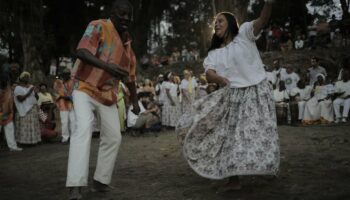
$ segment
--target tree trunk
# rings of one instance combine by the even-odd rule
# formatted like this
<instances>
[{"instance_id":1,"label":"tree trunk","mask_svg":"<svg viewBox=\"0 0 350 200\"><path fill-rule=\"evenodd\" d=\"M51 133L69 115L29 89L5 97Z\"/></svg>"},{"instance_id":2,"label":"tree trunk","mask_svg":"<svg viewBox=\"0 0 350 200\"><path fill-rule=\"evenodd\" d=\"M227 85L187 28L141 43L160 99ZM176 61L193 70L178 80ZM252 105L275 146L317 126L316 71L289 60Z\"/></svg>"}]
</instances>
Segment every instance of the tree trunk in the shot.
<instances>
[{"instance_id":1,"label":"tree trunk","mask_svg":"<svg viewBox=\"0 0 350 200\"><path fill-rule=\"evenodd\" d=\"M349 9L349 5L350 1L348 3L347 0L340 0L341 6L343 13L343 14L342 18L345 19L350 17Z\"/></svg>"},{"instance_id":2,"label":"tree trunk","mask_svg":"<svg viewBox=\"0 0 350 200\"><path fill-rule=\"evenodd\" d=\"M43 20L42 1L38 0L36 1L29 1L23 2L19 7L19 16L18 14L19 22L19 32L22 44L23 58L23 70L27 71L32 73L32 83L37 84L43 82L45 78L43 71L42 59L40 51L45 44L44 34L42 33L43 27Z\"/></svg>"}]
</instances>

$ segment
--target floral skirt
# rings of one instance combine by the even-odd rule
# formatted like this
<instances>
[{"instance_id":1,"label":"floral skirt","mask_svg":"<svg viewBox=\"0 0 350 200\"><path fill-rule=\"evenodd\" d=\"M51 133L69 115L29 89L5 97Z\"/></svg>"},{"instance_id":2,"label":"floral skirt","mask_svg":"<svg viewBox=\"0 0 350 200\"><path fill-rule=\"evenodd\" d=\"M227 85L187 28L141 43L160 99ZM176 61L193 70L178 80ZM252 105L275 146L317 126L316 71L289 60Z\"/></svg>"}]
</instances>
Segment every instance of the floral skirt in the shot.
<instances>
[{"instance_id":1,"label":"floral skirt","mask_svg":"<svg viewBox=\"0 0 350 200\"><path fill-rule=\"evenodd\" d=\"M200 175L206 178L215 179L222 179L238 175L274 175L278 172L280 159L279 158L279 140L277 130L275 104L272 97L271 87L266 80L256 85L245 88L236 88L232 89L228 87L222 89L194 102L192 108L181 117L177 125L176 130L182 140L184 156L193 170Z\"/></svg>"},{"instance_id":2,"label":"floral skirt","mask_svg":"<svg viewBox=\"0 0 350 200\"><path fill-rule=\"evenodd\" d=\"M162 125L166 126L175 127L178 121L181 114L180 108L180 104L177 98L176 97L172 97L175 103L175 105L171 105L170 100L168 99L165 100L162 109L162 114L161 121Z\"/></svg>"},{"instance_id":3,"label":"floral skirt","mask_svg":"<svg viewBox=\"0 0 350 200\"><path fill-rule=\"evenodd\" d=\"M25 144L36 144L41 141L41 129L39 120L39 116L38 107L35 105L24 117L20 117L18 113L16 114L16 118L15 122L16 126L16 139L18 143Z\"/></svg>"}]
</instances>

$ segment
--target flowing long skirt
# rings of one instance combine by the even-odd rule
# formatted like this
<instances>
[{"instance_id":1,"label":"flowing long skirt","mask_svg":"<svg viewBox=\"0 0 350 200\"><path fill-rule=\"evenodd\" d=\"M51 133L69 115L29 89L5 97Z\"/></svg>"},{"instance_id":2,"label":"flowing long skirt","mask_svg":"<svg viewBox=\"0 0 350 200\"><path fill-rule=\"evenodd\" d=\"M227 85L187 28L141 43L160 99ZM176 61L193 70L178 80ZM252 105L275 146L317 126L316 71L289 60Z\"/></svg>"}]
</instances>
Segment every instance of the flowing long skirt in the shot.
<instances>
[{"instance_id":1,"label":"flowing long skirt","mask_svg":"<svg viewBox=\"0 0 350 200\"><path fill-rule=\"evenodd\" d=\"M266 80L257 85L245 88L237 88L233 89L226 87L194 102L191 110L187 112L180 118L176 131L183 140L183 153L190 166L195 172L204 177L212 179L221 179L238 175L268 175L277 174L279 167L279 140L277 130L275 103L272 98L271 87Z\"/></svg>"},{"instance_id":2,"label":"flowing long skirt","mask_svg":"<svg viewBox=\"0 0 350 200\"><path fill-rule=\"evenodd\" d=\"M15 122L16 126L16 139L18 143L25 144L36 144L41 141L41 129L39 119L38 107L35 105L24 117L20 117L18 113L16 114L16 118Z\"/></svg>"},{"instance_id":3,"label":"flowing long skirt","mask_svg":"<svg viewBox=\"0 0 350 200\"><path fill-rule=\"evenodd\" d=\"M171 105L170 101L166 96L163 104L161 121L162 125L166 126L175 127L178 122L179 118L181 114L180 108L180 104L177 97L172 97L175 103L175 105Z\"/></svg>"},{"instance_id":4,"label":"flowing long skirt","mask_svg":"<svg viewBox=\"0 0 350 200\"><path fill-rule=\"evenodd\" d=\"M326 100L319 102L318 102L317 98L313 97L307 103L306 101L303 119L303 123L307 125L310 124L315 124L319 122L320 121L325 123L329 123L333 121L334 119L334 113L331 100Z\"/></svg>"}]
</instances>

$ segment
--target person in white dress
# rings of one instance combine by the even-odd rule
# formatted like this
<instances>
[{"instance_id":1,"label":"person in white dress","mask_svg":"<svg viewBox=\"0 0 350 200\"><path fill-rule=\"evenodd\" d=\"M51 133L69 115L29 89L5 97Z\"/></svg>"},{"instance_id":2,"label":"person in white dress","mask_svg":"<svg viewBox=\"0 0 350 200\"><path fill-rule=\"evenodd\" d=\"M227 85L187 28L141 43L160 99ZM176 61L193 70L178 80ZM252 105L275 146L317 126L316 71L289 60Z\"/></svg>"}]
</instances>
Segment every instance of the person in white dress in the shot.
<instances>
[{"instance_id":1,"label":"person in white dress","mask_svg":"<svg viewBox=\"0 0 350 200\"><path fill-rule=\"evenodd\" d=\"M314 94L312 98L306 103L305 108L303 119L303 124L306 125L317 124L320 122L324 124L326 124L330 123L334 121L334 114L332 101L330 97L331 94L332 96L332 91L329 86L330 85L326 85L325 76L322 74L318 74L317 77L318 81L315 84L313 92Z\"/></svg>"},{"instance_id":2,"label":"person in white dress","mask_svg":"<svg viewBox=\"0 0 350 200\"><path fill-rule=\"evenodd\" d=\"M296 102L297 100L298 108L298 120L302 120L304 115L305 105L307 101L311 98L311 93L313 88L309 85L305 85L305 82L302 80L300 80L297 85L297 87L291 90L290 95L291 97L295 97Z\"/></svg>"},{"instance_id":3,"label":"person in white dress","mask_svg":"<svg viewBox=\"0 0 350 200\"><path fill-rule=\"evenodd\" d=\"M340 121L345 122L346 122L348 117L350 106L350 74L348 70L344 70L342 74L343 76L342 80L335 83L335 93L339 96L334 100L333 105L334 110L336 118L335 123L339 123ZM343 111L341 114L340 109L342 105L343 107Z\"/></svg>"},{"instance_id":4,"label":"person in white dress","mask_svg":"<svg viewBox=\"0 0 350 200\"><path fill-rule=\"evenodd\" d=\"M184 113L188 110L189 110L192 105L193 101L195 100L196 92L198 86L197 82L193 76L192 78L192 75L190 71L186 70L184 70L184 78L181 82L180 87L181 93L182 95L181 108L182 113Z\"/></svg>"},{"instance_id":5,"label":"person in white dress","mask_svg":"<svg viewBox=\"0 0 350 200\"><path fill-rule=\"evenodd\" d=\"M277 131L276 114L271 85L266 79L266 75L260 55L255 42L259 37L262 30L268 22L272 8L272 2L265 0L265 4L259 18L255 20L238 25L236 20L232 13L224 12L217 14L215 21L215 32L212 38L212 42L203 64L205 69L208 82L219 84L222 88L194 102L191 108L180 118L176 131L180 136L184 135L183 146L184 157L195 172L203 177L216 180L229 178L228 184L218 190L232 190L241 188L238 175L271 175L276 174L279 168L279 143Z\"/></svg>"},{"instance_id":6,"label":"person in white dress","mask_svg":"<svg viewBox=\"0 0 350 200\"><path fill-rule=\"evenodd\" d=\"M177 86L174 82L174 77L172 73L168 71L165 75L163 84L162 85L163 91L165 95L164 98L163 104L161 121L163 126L170 127L175 127L178 121L180 114L180 109L178 97L177 93L178 89L178 84Z\"/></svg>"}]
</instances>

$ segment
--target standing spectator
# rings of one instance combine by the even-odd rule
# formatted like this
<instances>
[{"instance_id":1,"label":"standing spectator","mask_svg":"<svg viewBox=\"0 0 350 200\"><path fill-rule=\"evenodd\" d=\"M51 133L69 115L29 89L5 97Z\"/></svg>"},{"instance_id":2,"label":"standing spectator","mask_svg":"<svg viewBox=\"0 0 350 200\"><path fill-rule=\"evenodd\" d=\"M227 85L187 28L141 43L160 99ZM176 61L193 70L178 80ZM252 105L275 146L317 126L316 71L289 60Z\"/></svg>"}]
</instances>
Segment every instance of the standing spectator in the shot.
<instances>
[{"instance_id":1,"label":"standing spectator","mask_svg":"<svg viewBox=\"0 0 350 200\"><path fill-rule=\"evenodd\" d=\"M15 140L15 131L13 121L14 112L13 107L13 97L10 83L10 79L8 71L5 72L4 69L0 69L1 70L0 79L0 133L2 129L3 126L8 148L12 151L22 151L22 148L19 148Z\"/></svg>"},{"instance_id":2,"label":"standing spectator","mask_svg":"<svg viewBox=\"0 0 350 200\"><path fill-rule=\"evenodd\" d=\"M182 98L181 107L182 113L184 113L189 110L195 98L196 88L197 90L197 84L196 80L192 77L191 72L187 70L184 70L184 78L181 82L180 89L182 94Z\"/></svg>"},{"instance_id":3,"label":"standing spectator","mask_svg":"<svg viewBox=\"0 0 350 200\"><path fill-rule=\"evenodd\" d=\"M273 69L272 73L274 74L276 82L274 83L277 85L279 85L279 82L286 74L287 73L285 68L284 67L283 68L279 59L275 59L273 62L274 71Z\"/></svg>"},{"instance_id":4,"label":"standing spectator","mask_svg":"<svg viewBox=\"0 0 350 200\"><path fill-rule=\"evenodd\" d=\"M337 80L340 81L343 79L343 71L348 70L349 72L350 68L350 56L345 58L344 58L341 64L342 66L342 67L339 72Z\"/></svg>"},{"instance_id":5,"label":"standing spectator","mask_svg":"<svg viewBox=\"0 0 350 200\"><path fill-rule=\"evenodd\" d=\"M297 87L297 84L300 79L299 75L298 74L294 72L294 70L291 66L287 66L286 70L286 74L281 77L282 80L284 81L286 89L288 92L289 93L292 89Z\"/></svg>"},{"instance_id":6,"label":"standing spectator","mask_svg":"<svg viewBox=\"0 0 350 200\"><path fill-rule=\"evenodd\" d=\"M312 25L307 27L308 29L308 38L309 36L308 44L310 49L315 49L316 47L316 43L317 31L317 27L316 25Z\"/></svg>"},{"instance_id":7,"label":"standing spectator","mask_svg":"<svg viewBox=\"0 0 350 200\"><path fill-rule=\"evenodd\" d=\"M311 60L311 66L308 70L308 71L307 75L310 81L309 85L313 86L316 81L318 80L317 78L318 74L322 74L326 77L327 76L327 72L326 72L325 68L324 68L319 65L319 61L318 58L314 57L312 57Z\"/></svg>"},{"instance_id":8,"label":"standing spectator","mask_svg":"<svg viewBox=\"0 0 350 200\"><path fill-rule=\"evenodd\" d=\"M14 94L14 99L17 111L15 122L16 122L16 138L18 143L25 144L36 144L41 141L41 137L40 128L39 118L35 87L30 84L30 79L31 75L27 72L22 72L19 79L19 85L15 87Z\"/></svg>"},{"instance_id":9,"label":"standing spectator","mask_svg":"<svg viewBox=\"0 0 350 200\"><path fill-rule=\"evenodd\" d=\"M157 100L159 104L163 104L164 99L164 95L162 89L162 84L164 80L164 76L161 74L160 73L157 79L157 83L155 87L155 92L157 99Z\"/></svg>"},{"instance_id":10,"label":"standing spectator","mask_svg":"<svg viewBox=\"0 0 350 200\"><path fill-rule=\"evenodd\" d=\"M200 82L198 92L198 98L201 98L209 94L207 92L208 83L206 79L205 75L201 75L199 79L199 84Z\"/></svg>"},{"instance_id":11,"label":"standing spectator","mask_svg":"<svg viewBox=\"0 0 350 200\"><path fill-rule=\"evenodd\" d=\"M340 121L345 122L346 122L349 114L350 104L350 74L348 70L344 70L343 73L343 79L340 81L336 82L335 88L335 92L339 95L333 103L333 106L336 118L335 123L339 123ZM340 106L343 106L343 110L342 115L340 112Z\"/></svg>"},{"instance_id":12,"label":"standing spectator","mask_svg":"<svg viewBox=\"0 0 350 200\"><path fill-rule=\"evenodd\" d=\"M168 71L165 75L163 85L163 91L165 95L164 100L164 104L162 110L162 118L161 118L163 127L164 126L171 127L175 127L179 118L180 114L180 109L178 97L177 92L178 87L179 86L174 83L174 77L172 73Z\"/></svg>"},{"instance_id":13,"label":"standing spectator","mask_svg":"<svg viewBox=\"0 0 350 200\"><path fill-rule=\"evenodd\" d=\"M173 51L171 56L174 62L178 62L181 55L181 54L176 46L175 48L174 46Z\"/></svg>"},{"instance_id":14,"label":"standing spectator","mask_svg":"<svg viewBox=\"0 0 350 200\"><path fill-rule=\"evenodd\" d=\"M294 46L296 50L303 49L304 47L304 42L301 38L301 36L297 36L297 40L295 41Z\"/></svg>"},{"instance_id":15,"label":"standing spectator","mask_svg":"<svg viewBox=\"0 0 350 200\"><path fill-rule=\"evenodd\" d=\"M188 60L188 55L189 53L186 47L187 46L183 46L183 48L181 52L182 61L185 62L189 61Z\"/></svg>"},{"instance_id":16,"label":"standing spectator","mask_svg":"<svg viewBox=\"0 0 350 200\"><path fill-rule=\"evenodd\" d=\"M54 59L51 60L50 69L50 75L55 76L56 76L57 66L56 67L57 63L56 65L56 60Z\"/></svg>"},{"instance_id":17,"label":"standing spectator","mask_svg":"<svg viewBox=\"0 0 350 200\"><path fill-rule=\"evenodd\" d=\"M66 143L67 143L69 139L71 134L74 133L75 129L75 116L72 97L73 87L73 82L71 79L70 74L70 70L66 67L62 72L61 76L62 80L61 79L57 79L54 84L54 88L56 95L56 105L60 112L60 113L62 136L61 142L65 144Z\"/></svg>"}]
</instances>

